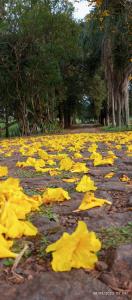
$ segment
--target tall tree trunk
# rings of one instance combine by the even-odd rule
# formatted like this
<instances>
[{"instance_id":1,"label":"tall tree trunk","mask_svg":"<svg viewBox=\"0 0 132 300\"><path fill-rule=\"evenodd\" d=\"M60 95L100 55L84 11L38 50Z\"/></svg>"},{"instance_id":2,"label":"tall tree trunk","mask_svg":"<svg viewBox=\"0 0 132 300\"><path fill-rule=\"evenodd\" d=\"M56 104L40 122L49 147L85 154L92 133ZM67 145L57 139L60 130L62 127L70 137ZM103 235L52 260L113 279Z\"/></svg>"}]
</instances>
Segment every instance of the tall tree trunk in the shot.
<instances>
[{"instance_id":1,"label":"tall tree trunk","mask_svg":"<svg viewBox=\"0 0 132 300\"><path fill-rule=\"evenodd\" d=\"M127 72L122 72L122 74L116 74L115 87L114 92L115 104L115 111L117 118L117 126L121 127L123 125L128 126L129 124L129 100L128 83L128 76Z\"/></svg>"},{"instance_id":2,"label":"tall tree trunk","mask_svg":"<svg viewBox=\"0 0 132 300\"><path fill-rule=\"evenodd\" d=\"M6 103L5 114L5 124L6 134L6 138L10 137L9 136L9 115L8 106Z\"/></svg>"},{"instance_id":3,"label":"tall tree trunk","mask_svg":"<svg viewBox=\"0 0 132 300\"><path fill-rule=\"evenodd\" d=\"M110 110L112 113L112 125L121 127L122 125L123 124L127 126L129 125L129 103L128 82L128 78L131 73L132 69L132 64L128 65L124 70L120 70L115 69L113 62L111 40L107 38L104 39L102 50L103 48L103 60L105 68L105 77L107 84L108 93L107 112L108 116L107 117L107 126L108 124L108 120L110 117Z\"/></svg>"},{"instance_id":4,"label":"tall tree trunk","mask_svg":"<svg viewBox=\"0 0 132 300\"><path fill-rule=\"evenodd\" d=\"M64 112L63 103L60 103L59 106L58 110L59 112L58 116L59 118L59 123L62 128L64 128Z\"/></svg>"},{"instance_id":5,"label":"tall tree trunk","mask_svg":"<svg viewBox=\"0 0 132 300\"><path fill-rule=\"evenodd\" d=\"M115 106L114 89L114 71L113 64L112 53L111 40L107 38L105 38L103 42L102 48L103 54L103 60L105 72L105 77L107 84L108 95L107 98L107 125L109 126L110 122L110 118L111 116L112 118L112 125L115 126L116 126L115 113ZM110 116L110 111L113 114Z\"/></svg>"},{"instance_id":6,"label":"tall tree trunk","mask_svg":"<svg viewBox=\"0 0 132 300\"><path fill-rule=\"evenodd\" d=\"M124 112L124 123L127 127L129 124L129 99L128 84L128 76L126 75L121 85L121 94L122 98L121 100L124 105L123 109L124 109L122 113Z\"/></svg>"},{"instance_id":7,"label":"tall tree trunk","mask_svg":"<svg viewBox=\"0 0 132 300\"><path fill-rule=\"evenodd\" d=\"M21 99L20 106L17 112L16 117L19 123L21 133L22 137L24 135L29 135L30 133L29 123L28 116L27 108L26 103L24 99Z\"/></svg>"}]
</instances>

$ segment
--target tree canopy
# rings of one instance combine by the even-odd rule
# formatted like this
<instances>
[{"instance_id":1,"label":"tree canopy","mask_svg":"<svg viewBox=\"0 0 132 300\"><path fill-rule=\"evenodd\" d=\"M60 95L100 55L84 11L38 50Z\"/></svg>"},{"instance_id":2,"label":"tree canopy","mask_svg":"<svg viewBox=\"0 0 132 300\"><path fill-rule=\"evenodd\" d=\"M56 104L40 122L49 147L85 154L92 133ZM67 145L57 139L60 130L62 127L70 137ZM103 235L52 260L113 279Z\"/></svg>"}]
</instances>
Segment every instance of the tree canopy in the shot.
<instances>
[{"instance_id":1,"label":"tree canopy","mask_svg":"<svg viewBox=\"0 0 132 300\"><path fill-rule=\"evenodd\" d=\"M73 16L74 7L70 1L54 0L25 0L21 1L17 0L3 0L0 18L0 85L1 89L0 102L0 120L6 124L6 135L8 136L8 127L9 123L17 122L21 134L28 134L42 132L49 126L55 126L68 127L78 119L87 122L92 119L100 121L106 120L108 124L111 122L115 125L129 124L129 97L128 93L131 85L128 87L131 71L130 39L131 11L130 1L91 1L87 2L93 3L94 7L84 21L77 22Z\"/></svg>"}]
</instances>

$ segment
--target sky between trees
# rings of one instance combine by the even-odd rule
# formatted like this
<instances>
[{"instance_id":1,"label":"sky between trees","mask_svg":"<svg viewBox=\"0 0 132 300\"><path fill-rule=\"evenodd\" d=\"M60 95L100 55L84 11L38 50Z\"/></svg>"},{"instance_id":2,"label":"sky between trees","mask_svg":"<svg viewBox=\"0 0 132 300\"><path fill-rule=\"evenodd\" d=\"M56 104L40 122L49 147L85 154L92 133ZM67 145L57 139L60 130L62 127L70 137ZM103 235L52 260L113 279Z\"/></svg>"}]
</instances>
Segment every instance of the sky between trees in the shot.
<instances>
[{"instance_id":1,"label":"sky between trees","mask_svg":"<svg viewBox=\"0 0 132 300\"><path fill-rule=\"evenodd\" d=\"M76 19L82 19L89 13L90 9L90 8L87 1L83 0L85 1L81 1L75 2L75 0L72 0L72 1L74 4L75 10L74 15Z\"/></svg>"}]
</instances>

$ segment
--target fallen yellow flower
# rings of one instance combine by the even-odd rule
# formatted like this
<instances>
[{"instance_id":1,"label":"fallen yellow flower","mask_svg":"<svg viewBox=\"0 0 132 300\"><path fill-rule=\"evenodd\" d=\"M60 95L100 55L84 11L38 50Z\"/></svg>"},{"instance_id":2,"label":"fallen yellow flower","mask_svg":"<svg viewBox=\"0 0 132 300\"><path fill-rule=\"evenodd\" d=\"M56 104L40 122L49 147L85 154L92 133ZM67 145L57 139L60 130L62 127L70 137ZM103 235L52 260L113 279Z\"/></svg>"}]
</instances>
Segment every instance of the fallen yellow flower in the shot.
<instances>
[{"instance_id":1,"label":"fallen yellow flower","mask_svg":"<svg viewBox=\"0 0 132 300\"><path fill-rule=\"evenodd\" d=\"M71 170L71 172L76 173L84 172L85 173L89 171L89 169L90 168L86 167L86 163L82 163L78 162L74 164Z\"/></svg>"},{"instance_id":2,"label":"fallen yellow flower","mask_svg":"<svg viewBox=\"0 0 132 300\"><path fill-rule=\"evenodd\" d=\"M60 174L60 172L56 169L50 169L49 172L50 176L56 176Z\"/></svg>"},{"instance_id":3,"label":"fallen yellow flower","mask_svg":"<svg viewBox=\"0 0 132 300\"><path fill-rule=\"evenodd\" d=\"M34 167L36 170L37 171L45 166L45 163L43 159L36 159L32 157L28 157L28 159L24 162L19 162L19 160L16 164L16 166L21 167L28 167L26 166Z\"/></svg>"},{"instance_id":4,"label":"fallen yellow flower","mask_svg":"<svg viewBox=\"0 0 132 300\"><path fill-rule=\"evenodd\" d=\"M62 181L69 183L73 183L79 180L77 179L79 178L72 177L74 178L70 178L62 179Z\"/></svg>"},{"instance_id":5,"label":"fallen yellow flower","mask_svg":"<svg viewBox=\"0 0 132 300\"><path fill-rule=\"evenodd\" d=\"M8 258L6 257L16 258L17 254L11 251L10 250L11 246L12 248L13 242L11 241L7 241L0 233L0 258Z\"/></svg>"},{"instance_id":6,"label":"fallen yellow flower","mask_svg":"<svg viewBox=\"0 0 132 300\"><path fill-rule=\"evenodd\" d=\"M39 156L44 160L48 160L49 158L49 154L45 151L41 149L39 149L38 152Z\"/></svg>"},{"instance_id":7,"label":"fallen yellow flower","mask_svg":"<svg viewBox=\"0 0 132 300\"><path fill-rule=\"evenodd\" d=\"M94 161L94 166L105 165L113 165L114 163L114 161L113 157L106 157L104 158L95 158Z\"/></svg>"},{"instance_id":8,"label":"fallen yellow flower","mask_svg":"<svg viewBox=\"0 0 132 300\"><path fill-rule=\"evenodd\" d=\"M98 159L102 159L102 155L99 153L95 151L90 155L89 159L91 160Z\"/></svg>"},{"instance_id":9,"label":"fallen yellow flower","mask_svg":"<svg viewBox=\"0 0 132 300\"><path fill-rule=\"evenodd\" d=\"M71 235L67 233L63 233L62 237L57 241L46 248L46 253L52 252L52 256L53 258L51 263L52 267L55 272L62 271L69 271L73 268L77 268L92 269L94 268L95 264L98 260L96 253L98 251L101 249L101 243L94 232L89 232L86 225L83 221L79 221L76 230Z\"/></svg>"},{"instance_id":10,"label":"fallen yellow flower","mask_svg":"<svg viewBox=\"0 0 132 300\"><path fill-rule=\"evenodd\" d=\"M104 178L109 179L113 177L115 173L113 172L111 172L107 174L104 176Z\"/></svg>"},{"instance_id":11,"label":"fallen yellow flower","mask_svg":"<svg viewBox=\"0 0 132 300\"><path fill-rule=\"evenodd\" d=\"M98 147L98 145L96 144L90 144L92 145L88 148L88 152L96 152L96 151Z\"/></svg>"},{"instance_id":12,"label":"fallen yellow flower","mask_svg":"<svg viewBox=\"0 0 132 300\"><path fill-rule=\"evenodd\" d=\"M9 204L15 212L18 218L23 219L24 219L26 214L32 211L40 209L39 208L39 207L42 203L41 197L38 195L31 197L27 196L23 191L22 187L20 185L19 179L12 178L8 178L7 180L0 182L0 206L1 206L8 202L8 206Z\"/></svg>"},{"instance_id":13,"label":"fallen yellow flower","mask_svg":"<svg viewBox=\"0 0 132 300\"><path fill-rule=\"evenodd\" d=\"M125 182L129 182L130 180L130 178L128 176L124 175L120 178L120 181Z\"/></svg>"},{"instance_id":14,"label":"fallen yellow flower","mask_svg":"<svg viewBox=\"0 0 132 300\"><path fill-rule=\"evenodd\" d=\"M78 184L76 188L76 191L80 192L95 191L97 189L94 184L94 181L89 177L90 176L84 175L81 180Z\"/></svg>"},{"instance_id":15,"label":"fallen yellow flower","mask_svg":"<svg viewBox=\"0 0 132 300\"><path fill-rule=\"evenodd\" d=\"M62 170L67 171L71 169L74 163L70 157L67 157L65 158L60 161L60 170Z\"/></svg>"},{"instance_id":16,"label":"fallen yellow flower","mask_svg":"<svg viewBox=\"0 0 132 300\"><path fill-rule=\"evenodd\" d=\"M2 209L0 217L0 224L6 228L6 237L13 238L19 238L25 235L33 236L37 234L37 228L30 223L30 222L25 221L20 221L17 217L11 206L9 202L7 202Z\"/></svg>"},{"instance_id":17,"label":"fallen yellow flower","mask_svg":"<svg viewBox=\"0 0 132 300\"><path fill-rule=\"evenodd\" d=\"M57 202L61 202L65 200L69 200L70 198L70 197L67 191L66 191L62 188L47 188L45 192L43 193L42 198L43 202L46 203Z\"/></svg>"},{"instance_id":18,"label":"fallen yellow flower","mask_svg":"<svg viewBox=\"0 0 132 300\"><path fill-rule=\"evenodd\" d=\"M118 150L121 150L122 148L122 146L118 144L119 145L117 145L114 147Z\"/></svg>"},{"instance_id":19,"label":"fallen yellow flower","mask_svg":"<svg viewBox=\"0 0 132 300\"><path fill-rule=\"evenodd\" d=\"M111 202L107 200L98 198L95 197L94 193L90 192L87 192L84 196L84 197L81 204L77 210L76 209L76 213L77 211L86 210L96 207L99 207L105 204L110 204L111 206Z\"/></svg>"},{"instance_id":20,"label":"fallen yellow flower","mask_svg":"<svg viewBox=\"0 0 132 300\"><path fill-rule=\"evenodd\" d=\"M79 158L83 158L83 156L80 152L76 152L75 151L74 156L76 159Z\"/></svg>"},{"instance_id":21,"label":"fallen yellow flower","mask_svg":"<svg viewBox=\"0 0 132 300\"><path fill-rule=\"evenodd\" d=\"M5 166L0 166L0 177L3 177L8 175L8 168Z\"/></svg>"}]
</instances>

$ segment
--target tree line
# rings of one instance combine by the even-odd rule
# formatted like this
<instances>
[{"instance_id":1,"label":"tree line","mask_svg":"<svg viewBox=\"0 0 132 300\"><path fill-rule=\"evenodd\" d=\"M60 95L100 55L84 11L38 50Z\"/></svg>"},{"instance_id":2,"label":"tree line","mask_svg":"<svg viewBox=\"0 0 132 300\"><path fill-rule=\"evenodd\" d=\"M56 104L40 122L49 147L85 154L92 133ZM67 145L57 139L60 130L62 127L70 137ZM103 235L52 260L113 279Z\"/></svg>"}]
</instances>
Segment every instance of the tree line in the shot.
<instances>
[{"instance_id":1,"label":"tree line","mask_svg":"<svg viewBox=\"0 0 132 300\"><path fill-rule=\"evenodd\" d=\"M54 0L2 0L0 16L0 121L5 123L7 137L10 123L17 122L19 126L21 134L26 135L45 131L48 126L58 126L67 128L78 119L82 122L87 122L90 120L97 120L108 125L111 123L115 126L129 125L129 107L131 111L131 104L129 94L129 90L131 96L131 83L130 76L131 72L130 37L131 10L130 1L123 0L121 1L92 1L95 5L84 21L76 21L73 16L74 9L73 5L70 1Z\"/></svg>"}]
</instances>

